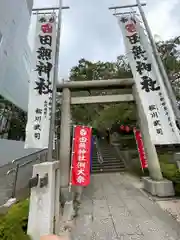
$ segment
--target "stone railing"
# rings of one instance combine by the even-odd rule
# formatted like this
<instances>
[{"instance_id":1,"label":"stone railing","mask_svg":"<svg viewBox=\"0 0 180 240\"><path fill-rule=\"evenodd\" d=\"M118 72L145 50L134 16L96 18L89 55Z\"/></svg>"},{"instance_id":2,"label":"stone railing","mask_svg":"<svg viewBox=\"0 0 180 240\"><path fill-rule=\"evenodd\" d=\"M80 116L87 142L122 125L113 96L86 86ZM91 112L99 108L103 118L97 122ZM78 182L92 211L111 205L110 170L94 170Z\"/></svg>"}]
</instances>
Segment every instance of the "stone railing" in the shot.
<instances>
[{"instance_id":1,"label":"stone railing","mask_svg":"<svg viewBox=\"0 0 180 240\"><path fill-rule=\"evenodd\" d=\"M37 163L40 163L46 161L47 155L47 149L44 149L20 158L14 160L10 163L1 167L0 170L0 206L4 204L8 199L13 198L19 199L20 198L25 197L27 196L29 192L29 188L28 186L29 180L32 176L32 166Z\"/></svg>"}]
</instances>

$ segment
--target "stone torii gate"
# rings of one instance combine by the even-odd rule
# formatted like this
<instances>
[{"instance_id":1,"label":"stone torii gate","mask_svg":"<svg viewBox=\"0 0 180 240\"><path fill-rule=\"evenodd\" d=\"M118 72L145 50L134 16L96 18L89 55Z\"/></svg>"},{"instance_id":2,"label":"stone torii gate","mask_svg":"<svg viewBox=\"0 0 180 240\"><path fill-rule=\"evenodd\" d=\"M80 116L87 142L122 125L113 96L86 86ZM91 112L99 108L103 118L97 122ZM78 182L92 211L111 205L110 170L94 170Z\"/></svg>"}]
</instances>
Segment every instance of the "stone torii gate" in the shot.
<instances>
[{"instance_id":1,"label":"stone torii gate","mask_svg":"<svg viewBox=\"0 0 180 240\"><path fill-rule=\"evenodd\" d=\"M135 101L137 109L137 113L141 131L144 143L145 150L148 160L148 167L150 175L150 178L144 178L144 188L153 195L160 196L170 196L174 195L174 191L173 187L172 182L164 179L163 178L161 171L157 153L154 145L151 140L148 127L147 119L144 112L140 98L135 85L133 79L111 79L107 80L78 81L63 82L57 86L57 92L62 92L61 99L61 117L60 140L60 154L59 152L60 160L60 175L61 195L64 200L67 200L68 196L68 188L70 177L70 161L71 157L70 148L71 124L71 104L86 104L95 103L130 102ZM71 97L71 91L81 91L92 90L94 89L121 89L122 93L117 95L94 96L80 97ZM131 94L127 93L126 89L130 89Z\"/></svg>"}]
</instances>

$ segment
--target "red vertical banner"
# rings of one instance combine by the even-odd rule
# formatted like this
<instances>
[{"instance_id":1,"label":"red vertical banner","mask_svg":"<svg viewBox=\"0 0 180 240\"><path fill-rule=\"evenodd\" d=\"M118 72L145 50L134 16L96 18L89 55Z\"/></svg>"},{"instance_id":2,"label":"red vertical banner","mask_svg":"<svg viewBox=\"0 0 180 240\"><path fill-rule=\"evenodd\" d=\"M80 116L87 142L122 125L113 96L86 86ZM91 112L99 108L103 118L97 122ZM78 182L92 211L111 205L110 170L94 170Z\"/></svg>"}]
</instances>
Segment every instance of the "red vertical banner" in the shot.
<instances>
[{"instance_id":1,"label":"red vertical banner","mask_svg":"<svg viewBox=\"0 0 180 240\"><path fill-rule=\"evenodd\" d=\"M91 143L92 129L91 127L83 126L75 126L74 129L73 143L72 153L72 157L71 182L72 185L85 186L89 185L90 183L90 171L91 151Z\"/></svg>"},{"instance_id":2,"label":"red vertical banner","mask_svg":"<svg viewBox=\"0 0 180 240\"><path fill-rule=\"evenodd\" d=\"M140 161L142 169L144 169L148 168L148 164L144 148L143 140L141 134L141 132L135 128L134 129L134 134L136 141L137 146L139 154Z\"/></svg>"}]
</instances>

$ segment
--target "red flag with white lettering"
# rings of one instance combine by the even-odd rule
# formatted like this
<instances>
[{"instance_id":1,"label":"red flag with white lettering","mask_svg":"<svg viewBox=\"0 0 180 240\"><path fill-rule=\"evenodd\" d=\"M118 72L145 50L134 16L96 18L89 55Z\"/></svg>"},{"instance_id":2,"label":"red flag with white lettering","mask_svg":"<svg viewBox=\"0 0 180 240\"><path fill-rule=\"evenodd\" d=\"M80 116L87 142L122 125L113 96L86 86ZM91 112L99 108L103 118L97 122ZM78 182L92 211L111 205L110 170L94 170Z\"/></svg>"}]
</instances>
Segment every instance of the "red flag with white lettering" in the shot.
<instances>
[{"instance_id":1,"label":"red flag with white lettering","mask_svg":"<svg viewBox=\"0 0 180 240\"><path fill-rule=\"evenodd\" d=\"M74 129L73 143L72 154L72 160L71 184L74 185L82 186L86 186L90 184L90 168L91 148L92 127L82 126L75 126Z\"/></svg>"},{"instance_id":2,"label":"red flag with white lettering","mask_svg":"<svg viewBox=\"0 0 180 240\"><path fill-rule=\"evenodd\" d=\"M134 129L134 133L135 137L138 150L139 154L140 161L142 169L144 169L148 168L148 164L144 148L143 138L142 140L141 132L135 128Z\"/></svg>"}]
</instances>

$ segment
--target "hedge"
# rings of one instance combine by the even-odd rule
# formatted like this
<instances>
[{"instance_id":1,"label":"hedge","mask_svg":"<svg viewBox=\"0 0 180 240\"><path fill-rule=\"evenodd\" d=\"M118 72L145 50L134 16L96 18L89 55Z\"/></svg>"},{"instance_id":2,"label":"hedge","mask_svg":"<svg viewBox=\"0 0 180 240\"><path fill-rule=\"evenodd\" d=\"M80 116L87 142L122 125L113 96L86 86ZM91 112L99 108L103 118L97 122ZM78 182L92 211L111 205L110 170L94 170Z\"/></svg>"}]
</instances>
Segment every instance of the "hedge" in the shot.
<instances>
[{"instance_id":1,"label":"hedge","mask_svg":"<svg viewBox=\"0 0 180 240\"><path fill-rule=\"evenodd\" d=\"M160 155L159 156L160 164L162 173L164 177L172 181L173 182L176 194L176 195L180 196L180 172L178 168L177 167L176 163L173 163L169 161L173 156L171 155L173 154L162 154Z\"/></svg>"},{"instance_id":2,"label":"hedge","mask_svg":"<svg viewBox=\"0 0 180 240\"><path fill-rule=\"evenodd\" d=\"M27 230L28 217L29 209L29 200L25 200L23 201L18 203L12 206L5 215L0 215L0 239L3 240L30 240L30 237L26 234Z\"/></svg>"}]
</instances>

